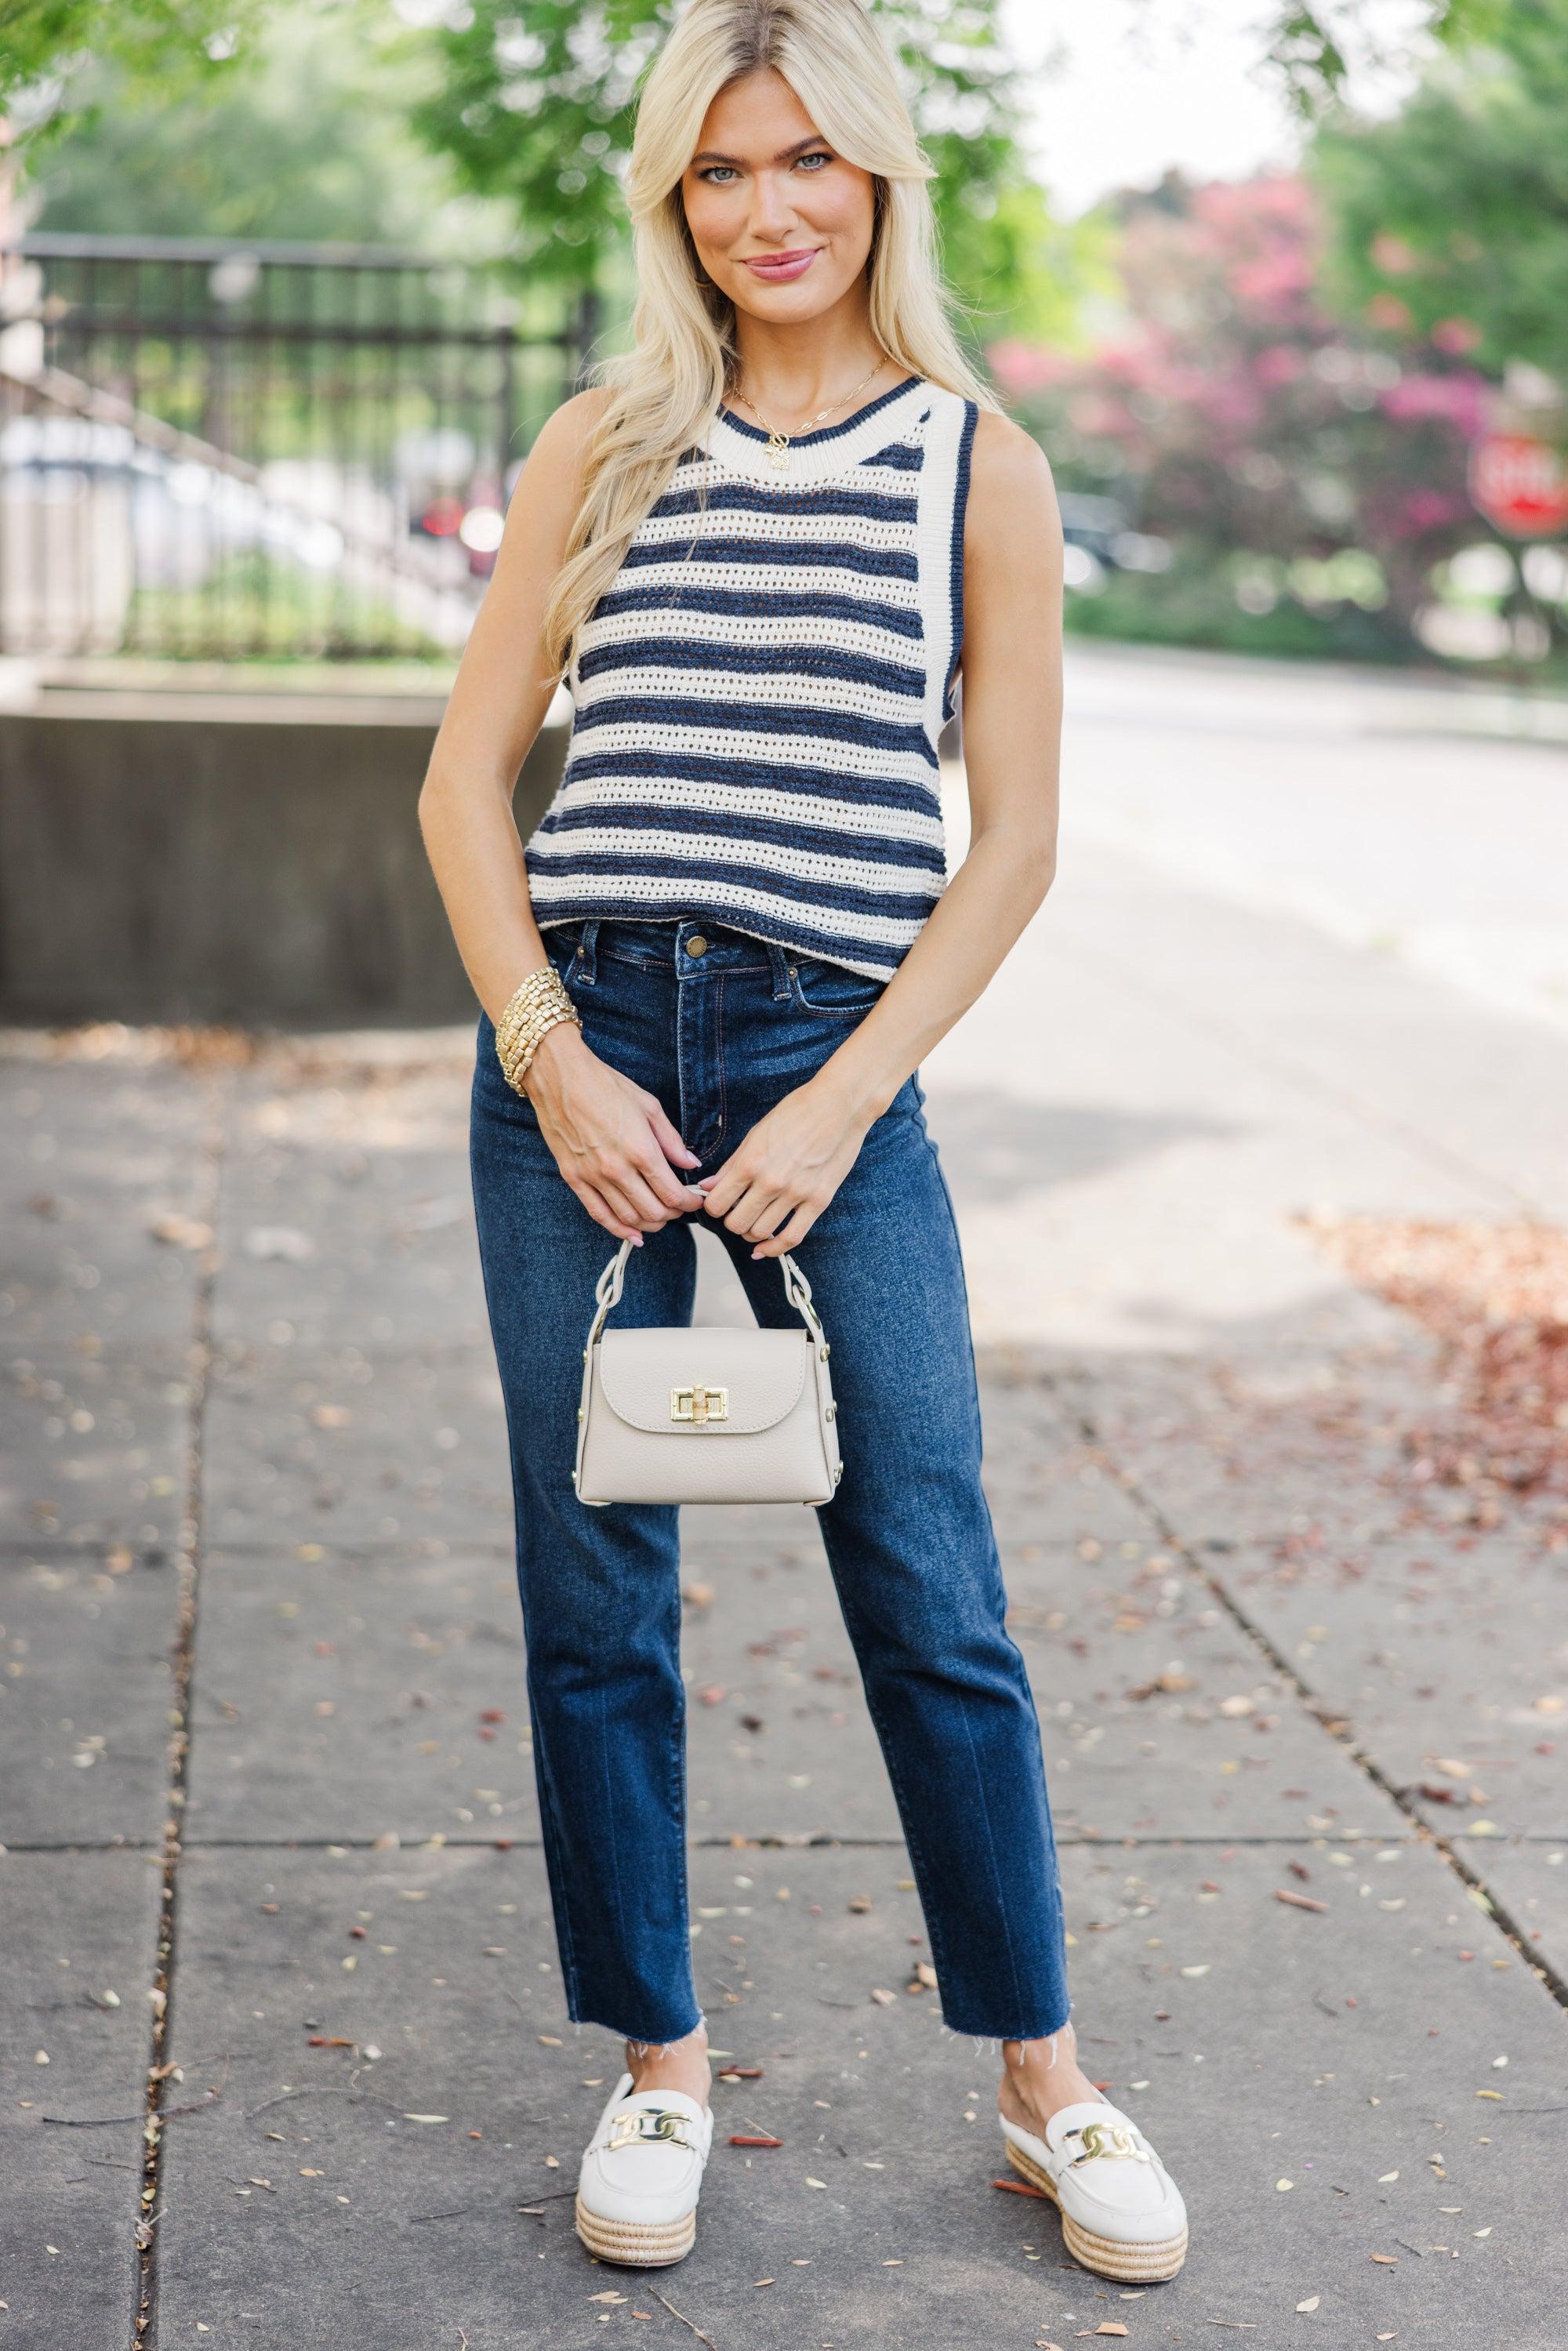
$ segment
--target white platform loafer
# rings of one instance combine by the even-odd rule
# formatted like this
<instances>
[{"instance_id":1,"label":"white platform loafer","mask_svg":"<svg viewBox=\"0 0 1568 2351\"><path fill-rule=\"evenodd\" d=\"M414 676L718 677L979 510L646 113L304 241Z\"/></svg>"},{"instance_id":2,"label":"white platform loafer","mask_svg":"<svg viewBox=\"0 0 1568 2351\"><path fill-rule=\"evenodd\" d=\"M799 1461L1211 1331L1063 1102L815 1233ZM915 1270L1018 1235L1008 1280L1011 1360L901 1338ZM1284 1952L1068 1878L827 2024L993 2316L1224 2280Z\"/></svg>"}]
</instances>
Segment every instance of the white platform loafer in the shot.
<instances>
[{"instance_id":1,"label":"white platform loafer","mask_svg":"<svg viewBox=\"0 0 1568 2351\"><path fill-rule=\"evenodd\" d=\"M673 2090L633 2091L631 2073L622 2073L582 2157L575 2210L577 2233L585 2246L601 2260L630 2266L664 2266L684 2259L695 2241L697 2200L713 2135L714 2113L686 2094Z\"/></svg>"},{"instance_id":2,"label":"white platform loafer","mask_svg":"<svg viewBox=\"0 0 1568 2351\"><path fill-rule=\"evenodd\" d=\"M1042 2138L1000 2116L1009 2162L1027 2180L1059 2205L1067 2249L1083 2267L1121 2283L1147 2283L1174 2278L1185 2261L1189 2235L1184 2200L1148 2140L1128 2116L1108 2102L1074 2103L1051 2117Z\"/></svg>"}]
</instances>

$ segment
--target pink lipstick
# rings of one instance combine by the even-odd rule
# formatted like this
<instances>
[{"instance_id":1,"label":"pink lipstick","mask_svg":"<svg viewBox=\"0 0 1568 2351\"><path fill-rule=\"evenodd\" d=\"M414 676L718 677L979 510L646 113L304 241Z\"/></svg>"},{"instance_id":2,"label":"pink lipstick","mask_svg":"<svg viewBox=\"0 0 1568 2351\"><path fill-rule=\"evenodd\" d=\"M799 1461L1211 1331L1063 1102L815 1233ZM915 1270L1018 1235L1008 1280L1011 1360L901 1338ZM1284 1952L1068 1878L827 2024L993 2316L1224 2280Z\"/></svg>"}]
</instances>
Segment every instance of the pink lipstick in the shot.
<instances>
[{"instance_id":1,"label":"pink lipstick","mask_svg":"<svg viewBox=\"0 0 1568 2351\"><path fill-rule=\"evenodd\" d=\"M774 256L747 257L745 265L757 277L768 282L789 282L802 276L817 256L820 248L799 248Z\"/></svg>"}]
</instances>

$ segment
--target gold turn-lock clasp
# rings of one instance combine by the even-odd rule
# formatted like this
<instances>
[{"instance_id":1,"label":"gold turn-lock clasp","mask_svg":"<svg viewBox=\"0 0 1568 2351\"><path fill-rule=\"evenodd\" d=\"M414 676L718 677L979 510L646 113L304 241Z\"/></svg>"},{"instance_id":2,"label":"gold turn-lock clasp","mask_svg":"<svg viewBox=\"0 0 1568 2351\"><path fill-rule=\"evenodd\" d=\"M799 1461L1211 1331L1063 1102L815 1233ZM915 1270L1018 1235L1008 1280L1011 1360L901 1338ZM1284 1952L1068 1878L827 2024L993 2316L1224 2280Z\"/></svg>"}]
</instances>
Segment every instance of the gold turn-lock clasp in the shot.
<instances>
[{"instance_id":1,"label":"gold turn-lock clasp","mask_svg":"<svg viewBox=\"0 0 1568 2351\"><path fill-rule=\"evenodd\" d=\"M702 1426L728 1417L728 1387L695 1384L673 1387L671 1391L670 1416L672 1422L690 1424Z\"/></svg>"},{"instance_id":2,"label":"gold turn-lock clasp","mask_svg":"<svg viewBox=\"0 0 1568 2351\"><path fill-rule=\"evenodd\" d=\"M655 2143L671 2142L692 2149L692 2143L684 2134L682 2126L687 2117L668 2109L623 2109L613 2117L611 2135L605 2143L607 2151L613 2151L643 2142Z\"/></svg>"},{"instance_id":3,"label":"gold turn-lock clasp","mask_svg":"<svg viewBox=\"0 0 1568 2351\"><path fill-rule=\"evenodd\" d=\"M1151 2158L1149 2153L1137 2144L1133 2133L1124 2126L1094 2122L1083 2126L1077 2135L1082 2139L1082 2151L1071 2159L1074 2165L1096 2158L1130 2159L1148 2162Z\"/></svg>"}]
</instances>

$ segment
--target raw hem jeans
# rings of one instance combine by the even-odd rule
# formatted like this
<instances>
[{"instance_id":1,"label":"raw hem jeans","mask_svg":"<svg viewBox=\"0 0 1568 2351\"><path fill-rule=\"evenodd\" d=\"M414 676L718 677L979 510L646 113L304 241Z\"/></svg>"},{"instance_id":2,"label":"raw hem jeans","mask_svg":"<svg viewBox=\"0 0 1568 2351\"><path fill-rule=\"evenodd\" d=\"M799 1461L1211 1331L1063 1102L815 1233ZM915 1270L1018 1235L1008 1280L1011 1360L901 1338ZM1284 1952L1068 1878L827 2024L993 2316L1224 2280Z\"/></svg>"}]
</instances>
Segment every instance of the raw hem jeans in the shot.
<instances>
[{"instance_id":1,"label":"raw hem jeans","mask_svg":"<svg viewBox=\"0 0 1568 2351\"><path fill-rule=\"evenodd\" d=\"M912 1077L869 1132L852 1169L797 1252L830 1336L846 1468L835 1499L816 1515L911 1854L948 2026L976 2037L1036 2039L1060 2030L1069 2014L1061 1898L1038 1723L1021 1656L1005 1626L1005 1590L980 1476L981 1436L967 1298L951 1201ZM699 2023L689 1944L677 1515L674 1506L581 1506L572 1486L581 1357L596 1279L616 1246L562 1180L530 1105L506 1085L482 1019L473 1096L472 1168L484 1277L509 1423L528 1672L544 1848L570 2016L649 2043L681 2039ZM769 1109L817 1071L881 993L878 982L713 924L591 920L551 927L546 943L599 1056L658 1098L710 1175ZM690 1219L679 1219L632 1252L617 1327L690 1322L696 1259ZM728 1249L759 1323L792 1325L778 1266L708 1220Z\"/></svg>"}]
</instances>

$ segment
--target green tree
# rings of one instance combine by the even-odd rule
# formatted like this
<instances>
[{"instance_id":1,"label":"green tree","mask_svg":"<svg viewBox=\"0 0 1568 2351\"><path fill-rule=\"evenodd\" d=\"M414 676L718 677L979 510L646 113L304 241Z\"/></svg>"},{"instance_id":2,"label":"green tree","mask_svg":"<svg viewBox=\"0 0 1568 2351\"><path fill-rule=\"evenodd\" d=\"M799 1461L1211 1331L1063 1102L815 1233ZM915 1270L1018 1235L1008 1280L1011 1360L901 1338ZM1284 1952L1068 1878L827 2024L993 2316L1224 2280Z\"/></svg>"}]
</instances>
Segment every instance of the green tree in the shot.
<instances>
[{"instance_id":1,"label":"green tree","mask_svg":"<svg viewBox=\"0 0 1568 2351\"><path fill-rule=\"evenodd\" d=\"M1510 0L1476 41L1436 60L1406 106L1389 120L1330 118L1314 142L1313 169L1333 219L1335 270L1343 296L1376 322L1396 330L1414 327L1455 349L1467 348L1493 370L1522 359L1568 387L1568 0Z\"/></svg>"},{"instance_id":2,"label":"green tree","mask_svg":"<svg viewBox=\"0 0 1568 2351\"><path fill-rule=\"evenodd\" d=\"M408 109L429 83L430 57L389 57L385 0L282 0L256 30L243 71L213 83L177 78L170 87L131 81L114 61L95 62L84 71L81 96L91 102L90 114L72 114L32 160L37 225L47 230L119 231L146 235L199 235L246 239L332 240L401 245L469 262L506 250L512 225L502 204L486 208L455 195L444 163L426 152L408 128Z\"/></svg>"},{"instance_id":3,"label":"green tree","mask_svg":"<svg viewBox=\"0 0 1568 2351\"><path fill-rule=\"evenodd\" d=\"M1382 12L1364 0L1277 0L1277 5L1259 22L1264 61L1282 82L1298 113L1313 119L1342 96L1354 57L1373 65L1394 62L1411 39L1423 32L1450 45L1459 45L1487 32L1512 4L1512 0L1427 0L1423 16L1413 23L1407 18L1391 34Z\"/></svg>"},{"instance_id":4,"label":"green tree","mask_svg":"<svg viewBox=\"0 0 1568 2351\"><path fill-rule=\"evenodd\" d=\"M11 116L24 137L44 138L87 104L71 84L94 58L113 63L129 81L166 88L186 78L207 83L239 58L251 31L267 9L268 0L5 0L0 14L0 117Z\"/></svg>"}]
</instances>

